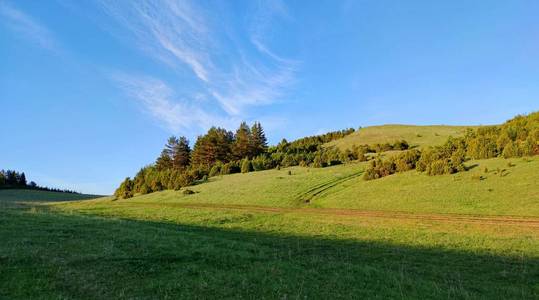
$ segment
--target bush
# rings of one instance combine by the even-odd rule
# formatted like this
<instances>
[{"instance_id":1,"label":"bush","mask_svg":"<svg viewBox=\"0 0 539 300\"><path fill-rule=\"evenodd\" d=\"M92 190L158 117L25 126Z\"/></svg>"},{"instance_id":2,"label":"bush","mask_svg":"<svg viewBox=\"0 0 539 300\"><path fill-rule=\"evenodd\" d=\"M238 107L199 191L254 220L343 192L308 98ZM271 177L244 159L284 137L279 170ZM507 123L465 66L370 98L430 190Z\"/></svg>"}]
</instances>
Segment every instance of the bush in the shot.
<instances>
[{"instance_id":1,"label":"bush","mask_svg":"<svg viewBox=\"0 0 539 300\"><path fill-rule=\"evenodd\" d=\"M219 175L220 175L221 171L222 164L218 163L219 164L216 164L211 168L209 173L209 177L213 177Z\"/></svg>"},{"instance_id":2,"label":"bush","mask_svg":"<svg viewBox=\"0 0 539 300\"><path fill-rule=\"evenodd\" d=\"M184 189L182 193L185 195L190 195L195 194L195 192L189 189Z\"/></svg>"},{"instance_id":3,"label":"bush","mask_svg":"<svg viewBox=\"0 0 539 300\"><path fill-rule=\"evenodd\" d=\"M510 142L506 144L502 153L502 156L507 159L508 158L516 157L519 156L519 151L518 147L515 142L511 141Z\"/></svg>"},{"instance_id":4,"label":"bush","mask_svg":"<svg viewBox=\"0 0 539 300\"><path fill-rule=\"evenodd\" d=\"M396 171L398 172L402 172L414 169L416 168L416 165L421 156L421 152L418 150L413 149L415 150L409 150L400 154L393 159L396 167Z\"/></svg>"},{"instance_id":5,"label":"bush","mask_svg":"<svg viewBox=\"0 0 539 300\"><path fill-rule=\"evenodd\" d=\"M433 176L434 175L453 174L457 171L456 169L449 160L437 160L432 162L427 166L427 167L426 171L427 175Z\"/></svg>"},{"instance_id":6,"label":"bush","mask_svg":"<svg viewBox=\"0 0 539 300\"><path fill-rule=\"evenodd\" d=\"M409 144L404 140L400 140L402 141L396 141L393 145L393 150L405 150L409 149Z\"/></svg>"},{"instance_id":7,"label":"bush","mask_svg":"<svg viewBox=\"0 0 539 300\"><path fill-rule=\"evenodd\" d=\"M241 173L247 173L252 171L252 166L250 160L246 159L245 158L242 162L241 169Z\"/></svg>"},{"instance_id":8,"label":"bush","mask_svg":"<svg viewBox=\"0 0 539 300\"><path fill-rule=\"evenodd\" d=\"M370 165L365 171L363 178L365 180L370 180L388 176L396 172L396 166L394 162L390 160L383 161L378 159L371 161Z\"/></svg>"},{"instance_id":9,"label":"bush","mask_svg":"<svg viewBox=\"0 0 539 300\"><path fill-rule=\"evenodd\" d=\"M322 168L327 166L326 162L322 157L321 155L317 155L314 159L313 164L312 162L312 167L317 168Z\"/></svg>"}]
</instances>

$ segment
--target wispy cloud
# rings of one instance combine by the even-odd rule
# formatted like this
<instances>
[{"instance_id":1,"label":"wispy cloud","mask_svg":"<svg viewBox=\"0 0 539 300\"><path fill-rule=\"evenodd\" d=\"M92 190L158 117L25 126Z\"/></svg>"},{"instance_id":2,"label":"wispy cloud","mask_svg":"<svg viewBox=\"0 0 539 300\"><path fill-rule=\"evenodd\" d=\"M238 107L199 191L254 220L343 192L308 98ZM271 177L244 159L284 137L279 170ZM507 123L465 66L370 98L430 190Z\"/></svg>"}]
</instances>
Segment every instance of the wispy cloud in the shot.
<instances>
[{"instance_id":1,"label":"wispy cloud","mask_svg":"<svg viewBox=\"0 0 539 300\"><path fill-rule=\"evenodd\" d=\"M188 130L202 128L207 128L214 125L227 126L233 123L233 119L221 117L210 113L194 103L189 103L189 99L180 99L171 87L164 82L155 78L144 76L135 76L122 73L115 73L112 78L122 89L126 93L133 99L137 100L145 112L156 119L160 121L163 126L170 131L176 133L182 130ZM196 100L197 94L192 97Z\"/></svg>"},{"instance_id":2,"label":"wispy cloud","mask_svg":"<svg viewBox=\"0 0 539 300\"><path fill-rule=\"evenodd\" d=\"M221 108L224 119L241 117L247 119L246 113L251 107L270 104L279 100L293 83L298 64L296 61L278 56L264 43L264 31L268 28L275 17L287 14L285 6L280 2L268 2L267 9L258 6L247 30L234 25L229 14L224 13L217 15L199 6L199 2L165 0L157 1L142 0L132 3L105 1L100 2L104 10L135 37L136 44L150 56L161 61L176 70L188 69L196 83L196 94L202 98L211 99ZM193 122L193 117L203 121L207 113L205 109L196 105L192 99L179 99L168 97L166 102L161 96L160 100L151 100L157 108L151 110L152 115L163 120L169 128L182 127ZM149 93L144 95L138 94L136 98L154 99L157 95L173 94L173 90L150 80L150 87L141 82L136 83Z\"/></svg>"},{"instance_id":3,"label":"wispy cloud","mask_svg":"<svg viewBox=\"0 0 539 300\"><path fill-rule=\"evenodd\" d=\"M5 1L0 1L0 22L5 24L9 28L20 35L20 36L25 38L45 49L53 51L57 51L57 44L49 30L31 17L23 12L10 5Z\"/></svg>"}]
</instances>

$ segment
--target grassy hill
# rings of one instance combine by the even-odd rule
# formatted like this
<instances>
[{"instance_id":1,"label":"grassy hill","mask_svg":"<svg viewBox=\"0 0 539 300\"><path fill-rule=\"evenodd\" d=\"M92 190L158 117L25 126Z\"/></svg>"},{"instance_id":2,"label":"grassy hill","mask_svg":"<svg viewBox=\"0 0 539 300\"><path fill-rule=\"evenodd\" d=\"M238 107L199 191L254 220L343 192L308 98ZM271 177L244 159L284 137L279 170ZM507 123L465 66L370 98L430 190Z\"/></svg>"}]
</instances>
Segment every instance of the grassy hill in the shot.
<instances>
[{"instance_id":1,"label":"grassy hill","mask_svg":"<svg viewBox=\"0 0 539 300\"><path fill-rule=\"evenodd\" d=\"M404 125L381 125L362 128L355 132L342 138L326 144L328 146L336 146L342 150L351 149L353 145L373 144L392 143L398 140L406 140L412 146L422 147L441 144L446 141L449 136L457 137L463 135L468 128L475 128L478 126L454 126L438 125L426 126Z\"/></svg>"},{"instance_id":2,"label":"grassy hill","mask_svg":"<svg viewBox=\"0 0 539 300\"><path fill-rule=\"evenodd\" d=\"M203 298L207 299L298 298L378 298L431 299L450 298L473 299L538 299L539 292L539 157L528 158L475 160L467 162L468 171L450 175L430 176L412 171L371 181L362 181L361 176L368 162L357 162L324 168L295 167L213 177L208 182L188 187L194 194L185 194L185 190L160 192L118 200L108 196L91 200L94 196L22 190L0 190L0 298L44 298ZM420 146L435 144L463 128L422 128L416 139L401 137ZM385 125L386 136L360 143L383 143L413 128L390 130Z\"/></svg>"}]
</instances>

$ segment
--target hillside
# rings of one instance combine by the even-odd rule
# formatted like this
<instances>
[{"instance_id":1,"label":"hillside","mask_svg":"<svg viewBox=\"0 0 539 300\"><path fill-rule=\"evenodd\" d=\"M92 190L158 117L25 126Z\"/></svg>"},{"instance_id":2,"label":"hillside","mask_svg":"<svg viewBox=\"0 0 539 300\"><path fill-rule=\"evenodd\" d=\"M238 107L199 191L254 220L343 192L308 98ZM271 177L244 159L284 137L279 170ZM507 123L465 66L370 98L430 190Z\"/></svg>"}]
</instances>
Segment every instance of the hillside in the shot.
<instances>
[{"instance_id":1,"label":"hillside","mask_svg":"<svg viewBox=\"0 0 539 300\"><path fill-rule=\"evenodd\" d=\"M471 299L538 299L539 292L539 156L525 156L519 151L531 142L508 142L505 150L488 159L467 159L457 173L431 176L413 169L366 181L363 177L377 158L349 160L337 165L329 164L325 167L277 166L270 169L252 172L206 176L176 190L153 191L146 194L130 189L136 184L159 183L167 173L155 168L124 181L131 197L102 197L23 190L0 190L0 218L0 298L125 298L200 298L223 299L341 298L426 299L454 298ZM461 134L465 127L382 127L367 143L384 143L403 138L420 147L441 144L447 136ZM311 137L300 142L283 144L272 154L296 155L300 149L319 149L320 137ZM498 140L497 131L491 129L484 131L491 136L478 135L485 141ZM520 136L536 138L537 129L520 131ZM386 152L379 155L386 161L392 157ZM511 131L520 119L506 125ZM521 157L501 158L510 154ZM470 147L484 145L470 142Z\"/></svg>"},{"instance_id":2,"label":"hillside","mask_svg":"<svg viewBox=\"0 0 539 300\"><path fill-rule=\"evenodd\" d=\"M350 149L355 145L392 143L398 140L406 140L412 146L422 147L441 144L446 141L449 136L457 137L463 135L468 128L477 128L477 126L454 126L438 125L426 126L404 125L383 125L379 126L373 126L362 128L351 134L337 140L327 143L326 146L335 146L342 150Z\"/></svg>"},{"instance_id":3,"label":"hillside","mask_svg":"<svg viewBox=\"0 0 539 300\"><path fill-rule=\"evenodd\" d=\"M189 187L195 194L185 195L182 191L164 191L135 197L128 200L117 200L117 204L129 202L133 204L170 206L188 204L217 205L238 205L295 208L334 208L431 213L457 213L477 215L492 215L539 216L539 190L534 188L539 180L539 156L532 159L496 159L471 161L466 164L472 168L467 172L438 176L429 176L412 171L402 174L398 174L374 181L365 181L361 178L362 172L367 163L353 163L331 167L314 169L298 167L241 174L235 174L210 178L209 182ZM502 177L497 173L496 169L505 170ZM105 203L113 204L116 202L104 199ZM508 167L510 161L514 166Z\"/></svg>"}]
</instances>

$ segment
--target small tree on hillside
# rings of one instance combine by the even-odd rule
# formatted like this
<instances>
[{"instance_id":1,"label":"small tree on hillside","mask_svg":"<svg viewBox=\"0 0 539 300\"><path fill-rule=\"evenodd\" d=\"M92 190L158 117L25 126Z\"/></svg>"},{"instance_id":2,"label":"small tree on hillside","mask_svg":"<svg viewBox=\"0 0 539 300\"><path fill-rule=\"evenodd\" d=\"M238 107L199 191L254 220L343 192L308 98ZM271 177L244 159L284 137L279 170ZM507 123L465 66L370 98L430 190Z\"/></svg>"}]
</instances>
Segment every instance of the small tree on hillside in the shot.
<instances>
[{"instance_id":1,"label":"small tree on hillside","mask_svg":"<svg viewBox=\"0 0 539 300\"><path fill-rule=\"evenodd\" d=\"M234 138L234 142L232 148L233 153L235 158L239 160L250 156L252 151L251 150L251 143L252 139L251 135L251 131L245 122L242 122L236 132Z\"/></svg>"},{"instance_id":2,"label":"small tree on hillside","mask_svg":"<svg viewBox=\"0 0 539 300\"><path fill-rule=\"evenodd\" d=\"M254 157L261 154L266 152L268 147L267 144L267 140L263 129L260 123L259 122L255 122L252 127L251 130L252 141L251 142L251 156Z\"/></svg>"},{"instance_id":3,"label":"small tree on hillside","mask_svg":"<svg viewBox=\"0 0 539 300\"><path fill-rule=\"evenodd\" d=\"M191 150L189 146L189 142L186 137L183 136L178 139L176 144L172 147L172 155L173 167L176 169L183 169L189 166L190 162Z\"/></svg>"}]
</instances>

